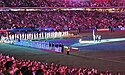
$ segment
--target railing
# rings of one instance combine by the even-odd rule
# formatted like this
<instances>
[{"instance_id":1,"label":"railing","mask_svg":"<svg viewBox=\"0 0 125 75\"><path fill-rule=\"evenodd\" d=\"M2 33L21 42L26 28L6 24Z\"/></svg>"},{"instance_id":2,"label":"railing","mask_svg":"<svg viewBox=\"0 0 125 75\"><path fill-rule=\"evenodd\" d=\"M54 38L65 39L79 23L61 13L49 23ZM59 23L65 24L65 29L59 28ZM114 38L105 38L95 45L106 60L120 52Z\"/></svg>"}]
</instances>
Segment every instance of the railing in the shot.
<instances>
[{"instance_id":1,"label":"railing","mask_svg":"<svg viewBox=\"0 0 125 75\"><path fill-rule=\"evenodd\" d=\"M0 11L68 11L66 10L70 11L74 10L74 11L78 10L89 11L94 11L107 12L125 12L125 6L121 6L123 7L78 7L80 8L76 7L0 7Z\"/></svg>"}]
</instances>

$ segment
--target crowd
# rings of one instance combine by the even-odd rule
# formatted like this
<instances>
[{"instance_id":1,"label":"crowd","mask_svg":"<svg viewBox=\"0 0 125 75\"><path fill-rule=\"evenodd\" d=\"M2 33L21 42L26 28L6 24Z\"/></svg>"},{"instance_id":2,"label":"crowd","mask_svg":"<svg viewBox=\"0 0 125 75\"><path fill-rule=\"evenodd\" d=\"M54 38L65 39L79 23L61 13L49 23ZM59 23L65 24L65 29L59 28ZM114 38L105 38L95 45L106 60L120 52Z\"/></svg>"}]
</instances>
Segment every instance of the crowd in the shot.
<instances>
[{"instance_id":1,"label":"crowd","mask_svg":"<svg viewBox=\"0 0 125 75\"><path fill-rule=\"evenodd\" d=\"M94 69L90 69L83 67L75 68L77 67L66 66L58 64L52 63L50 64L46 63L33 60L25 60L27 59L22 60L16 59L12 56L5 56L1 54L0 55L0 75L120 75L118 72L117 74L106 71L107 72L98 72L98 70L93 68Z\"/></svg>"},{"instance_id":2,"label":"crowd","mask_svg":"<svg viewBox=\"0 0 125 75\"><path fill-rule=\"evenodd\" d=\"M45 28L50 28L48 27L54 28L58 30L65 30L65 29L69 30L78 29L76 30L86 29L90 29L94 28L98 29L103 28L118 28L125 27L125 15L120 13L113 13L105 12L89 11L43 11L27 12L19 12L4 11L0 12L0 28L4 29L19 28L40 28L44 27Z\"/></svg>"},{"instance_id":3,"label":"crowd","mask_svg":"<svg viewBox=\"0 0 125 75\"><path fill-rule=\"evenodd\" d=\"M124 0L1 0L0 3L0 7L108 7L115 6L113 7L118 6L125 6L125 4Z\"/></svg>"},{"instance_id":4,"label":"crowd","mask_svg":"<svg viewBox=\"0 0 125 75\"><path fill-rule=\"evenodd\" d=\"M21 28L37 28L48 27L55 28L58 30L68 29L68 30L73 29L82 30L80 29L103 28L118 28L125 27L125 15L123 14L104 12L90 11L92 12L84 11L46 11L26 12L22 12L0 11L0 28L2 29ZM93 68L94 69L90 69L83 67L78 68L74 67L71 67L53 63L49 64L48 63L40 62L33 60L27 60L23 59L21 60L13 58L15 57L5 56L1 54L0 55L0 75L110 75L114 74L115 75L119 75L117 74L111 73L107 71L105 72L98 72L98 70ZM116 0L111 0L100 2L94 2L90 0L85 1L81 1L73 2L75 1L66 2L69 0L0 0L0 7L112 7L125 6L125 2Z\"/></svg>"}]
</instances>

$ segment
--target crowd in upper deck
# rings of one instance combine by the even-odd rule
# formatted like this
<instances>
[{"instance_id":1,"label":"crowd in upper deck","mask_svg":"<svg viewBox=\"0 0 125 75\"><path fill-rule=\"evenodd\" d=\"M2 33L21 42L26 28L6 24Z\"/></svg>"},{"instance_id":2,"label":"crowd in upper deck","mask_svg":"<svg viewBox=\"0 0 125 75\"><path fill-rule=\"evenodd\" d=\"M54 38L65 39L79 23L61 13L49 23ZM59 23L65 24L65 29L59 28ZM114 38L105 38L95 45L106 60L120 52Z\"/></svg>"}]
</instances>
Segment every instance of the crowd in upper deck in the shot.
<instances>
[{"instance_id":1,"label":"crowd in upper deck","mask_svg":"<svg viewBox=\"0 0 125 75\"><path fill-rule=\"evenodd\" d=\"M56 28L58 30L62 30L67 28L68 29L89 29L94 28L98 29L103 28L110 28L110 27L114 28L118 28L125 27L125 16L124 14L116 13L103 12L91 11L90 12L86 11L47 11L25 12L15 12L7 11L9 12L3 11L1 12L0 13L0 28L5 29L10 29L15 27L18 28L40 28L44 27L49 28Z\"/></svg>"},{"instance_id":2,"label":"crowd in upper deck","mask_svg":"<svg viewBox=\"0 0 125 75\"><path fill-rule=\"evenodd\" d=\"M0 3L0 7L112 7L121 6L125 6L125 4L124 0L83 0L85 1L79 0L80 1L76 0L77 1L69 0L1 0Z\"/></svg>"}]
</instances>

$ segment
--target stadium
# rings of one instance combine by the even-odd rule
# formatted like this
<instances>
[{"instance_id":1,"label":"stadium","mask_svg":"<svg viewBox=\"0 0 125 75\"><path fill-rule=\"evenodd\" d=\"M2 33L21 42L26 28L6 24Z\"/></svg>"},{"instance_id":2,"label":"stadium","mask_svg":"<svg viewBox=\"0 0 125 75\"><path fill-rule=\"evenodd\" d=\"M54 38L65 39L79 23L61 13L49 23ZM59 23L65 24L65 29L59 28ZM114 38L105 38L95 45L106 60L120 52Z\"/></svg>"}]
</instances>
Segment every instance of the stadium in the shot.
<instances>
[{"instance_id":1,"label":"stadium","mask_svg":"<svg viewBox=\"0 0 125 75\"><path fill-rule=\"evenodd\" d=\"M0 3L0 75L124 75L125 73L125 12L125 0L1 0Z\"/></svg>"}]
</instances>

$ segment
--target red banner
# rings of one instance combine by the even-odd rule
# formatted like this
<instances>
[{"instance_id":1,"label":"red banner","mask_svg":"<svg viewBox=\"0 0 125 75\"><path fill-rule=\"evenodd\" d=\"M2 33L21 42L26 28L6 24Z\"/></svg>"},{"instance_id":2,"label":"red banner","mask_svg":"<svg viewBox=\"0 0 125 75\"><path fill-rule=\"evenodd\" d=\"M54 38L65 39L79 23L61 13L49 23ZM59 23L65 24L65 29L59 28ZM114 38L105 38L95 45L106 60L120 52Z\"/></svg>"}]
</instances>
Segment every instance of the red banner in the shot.
<instances>
[{"instance_id":1,"label":"red banner","mask_svg":"<svg viewBox=\"0 0 125 75\"><path fill-rule=\"evenodd\" d=\"M0 32L4 32L4 33L8 31L6 30L0 30Z\"/></svg>"}]
</instances>

